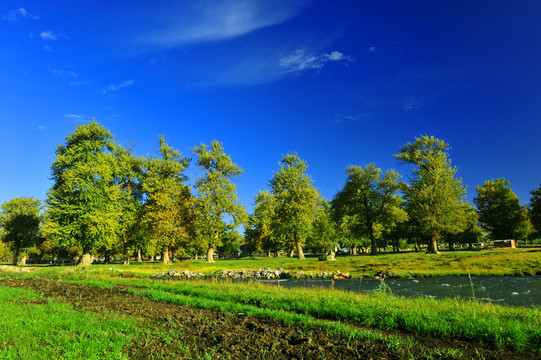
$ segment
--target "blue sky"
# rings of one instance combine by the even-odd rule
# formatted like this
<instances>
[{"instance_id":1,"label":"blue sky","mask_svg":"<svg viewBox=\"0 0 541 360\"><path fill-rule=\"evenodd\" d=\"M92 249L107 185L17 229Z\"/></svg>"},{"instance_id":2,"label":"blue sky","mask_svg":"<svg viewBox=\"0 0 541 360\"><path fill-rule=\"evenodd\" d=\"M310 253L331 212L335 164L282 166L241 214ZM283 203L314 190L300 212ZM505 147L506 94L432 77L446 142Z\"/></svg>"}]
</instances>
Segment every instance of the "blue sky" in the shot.
<instances>
[{"instance_id":1,"label":"blue sky","mask_svg":"<svg viewBox=\"0 0 541 360\"><path fill-rule=\"evenodd\" d=\"M112 131L116 141L126 146L134 143L136 155L156 155L160 133L173 146L189 156L192 147L216 139L222 142L226 151L246 172L236 180L241 200L251 211L254 195L266 187L284 154L295 152L307 162L314 184L328 200L343 186L345 166L373 163L384 170L394 168L406 177L411 170L393 158L401 146L422 134L435 135L451 144L450 158L467 187L470 202L475 195L475 187L490 179L506 177L523 204L529 203L529 192L541 185L541 2L535 1L293 1L103 1L5 1L0 2L0 203L22 195L45 200L56 147L77 126L93 118ZM192 181L199 173L193 162L187 173Z\"/></svg>"}]
</instances>

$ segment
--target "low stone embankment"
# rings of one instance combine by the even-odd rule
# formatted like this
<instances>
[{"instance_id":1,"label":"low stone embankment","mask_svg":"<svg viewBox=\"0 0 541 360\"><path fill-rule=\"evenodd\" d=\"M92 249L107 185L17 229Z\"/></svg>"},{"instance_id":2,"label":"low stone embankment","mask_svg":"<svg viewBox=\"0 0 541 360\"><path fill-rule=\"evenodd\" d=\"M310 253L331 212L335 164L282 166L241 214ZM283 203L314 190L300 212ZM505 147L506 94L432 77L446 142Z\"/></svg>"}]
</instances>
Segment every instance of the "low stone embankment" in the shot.
<instances>
[{"instance_id":1,"label":"low stone embankment","mask_svg":"<svg viewBox=\"0 0 541 360\"><path fill-rule=\"evenodd\" d=\"M264 280L312 278L329 279L343 279L350 278L349 273L343 273L339 271L333 272L306 273L302 271L286 271L281 268L273 269L266 267L255 270L219 270L212 274L207 275L197 272L191 272L187 270L182 270L178 271L174 270L170 270L166 272L157 273L152 275L153 278L162 278L175 277L199 279L210 278L233 279L249 279Z\"/></svg>"}]
</instances>

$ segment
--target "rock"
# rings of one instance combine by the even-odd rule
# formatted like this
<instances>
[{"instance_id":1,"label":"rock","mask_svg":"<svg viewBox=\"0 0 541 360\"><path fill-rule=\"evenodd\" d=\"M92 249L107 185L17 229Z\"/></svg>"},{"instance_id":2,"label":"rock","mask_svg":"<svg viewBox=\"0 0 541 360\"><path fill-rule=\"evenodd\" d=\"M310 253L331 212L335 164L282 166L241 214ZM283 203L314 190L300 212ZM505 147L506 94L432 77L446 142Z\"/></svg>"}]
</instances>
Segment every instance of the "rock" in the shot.
<instances>
[{"instance_id":1,"label":"rock","mask_svg":"<svg viewBox=\"0 0 541 360\"><path fill-rule=\"evenodd\" d=\"M175 270L169 270L168 273L169 276L175 276L176 272Z\"/></svg>"}]
</instances>

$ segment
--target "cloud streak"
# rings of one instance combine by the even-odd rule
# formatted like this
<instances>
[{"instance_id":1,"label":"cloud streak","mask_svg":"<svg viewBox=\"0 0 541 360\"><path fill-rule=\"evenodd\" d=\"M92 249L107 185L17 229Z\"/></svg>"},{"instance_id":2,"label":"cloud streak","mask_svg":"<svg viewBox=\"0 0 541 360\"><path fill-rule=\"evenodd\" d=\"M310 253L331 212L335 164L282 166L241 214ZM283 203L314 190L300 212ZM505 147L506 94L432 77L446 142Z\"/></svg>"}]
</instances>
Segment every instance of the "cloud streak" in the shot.
<instances>
[{"instance_id":1,"label":"cloud streak","mask_svg":"<svg viewBox=\"0 0 541 360\"><path fill-rule=\"evenodd\" d=\"M57 34L52 31L48 30L44 30L39 35L41 39L45 40L49 40L56 41L58 38L58 34Z\"/></svg>"},{"instance_id":2,"label":"cloud streak","mask_svg":"<svg viewBox=\"0 0 541 360\"><path fill-rule=\"evenodd\" d=\"M317 55L316 54L308 53L306 49L297 49L291 54L282 57L279 62L280 67L289 73L312 69L320 69L326 64L330 62L348 62L354 60L351 58L338 51L334 51L330 53L325 53Z\"/></svg>"},{"instance_id":3,"label":"cloud streak","mask_svg":"<svg viewBox=\"0 0 541 360\"><path fill-rule=\"evenodd\" d=\"M130 86L134 84L134 80L126 80L121 83L117 84L112 84L108 85L105 89L102 90L102 94L109 94L117 91L123 88L129 87Z\"/></svg>"},{"instance_id":4,"label":"cloud streak","mask_svg":"<svg viewBox=\"0 0 541 360\"><path fill-rule=\"evenodd\" d=\"M28 11L21 7L22 8L14 9L16 10L12 10L7 14L2 16L2 20L11 22L27 18L34 20L40 19L38 18L40 17L30 14Z\"/></svg>"},{"instance_id":5,"label":"cloud streak","mask_svg":"<svg viewBox=\"0 0 541 360\"><path fill-rule=\"evenodd\" d=\"M189 3L185 6L165 15L161 14L154 19L158 25L154 29L139 37L139 41L144 45L160 47L167 47L204 42L215 41L233 38L256 31L256 30L281 23L289 19L298 13L304 5L305 1L296 2L286 1L272 2L248 0L233 1L229 0L200 0Z\"/></svg>"}]
</instances>

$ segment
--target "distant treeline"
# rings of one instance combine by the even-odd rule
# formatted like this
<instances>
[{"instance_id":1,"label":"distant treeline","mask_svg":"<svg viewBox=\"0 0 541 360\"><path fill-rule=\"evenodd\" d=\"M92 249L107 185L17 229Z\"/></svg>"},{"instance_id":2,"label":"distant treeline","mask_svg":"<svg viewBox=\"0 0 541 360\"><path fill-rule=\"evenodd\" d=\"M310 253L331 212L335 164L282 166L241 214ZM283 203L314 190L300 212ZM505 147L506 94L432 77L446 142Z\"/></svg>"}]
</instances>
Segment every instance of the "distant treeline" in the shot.
<instances>
[{"instance_id":1,"label":"distant treeline","mask_svg":"<svg viewBox=\"0 0 541 360\"><path fill-rule=\"evenodd\" d=\"M93 256L123 256L126 262L134 255L159 256L164 264L170 261L169 254L198 256L206 254L207 261L213 261L215 253L236 253L241 246L246 252L276 254L284 252L304 259L304 249L326 254L340 246L355 254L361 251L376 255L380 249L391 245L395 252L409 243L417 249L426 244L427 253L436 253L443 242L451 249L458 244L473 244L491 239L525 239L538 237L541 232L541 187L534 191L528 207L521 205L506 179L489 180L476 188L475 208L466 201L466 189L448 157L449 144L431 136L421 136L401 147L394 158L414 166L406 184L394 169L383 172L373 164L347 166L344 186L332 199L322 199L307 172L307 164L296 154L285 154L278 169L269 180L269 189L256 194L253 214L248 214L238 198L234 179L244 172L225 152L218 140L192 148L200 175L190 187L184 173L191 160L169 145L161 135L159 141L159 157L137 157L132 150L113 141L113 134L94 120L76 128L56 149L56 158L51 167L52 188L48 192L45 204L31 198L16 198L2 204L0 215L0 257L10 256L15 263L23 263L28 255L37 258L78 258L81 265L89 265Z\"/></svg>"}]
</instances>

